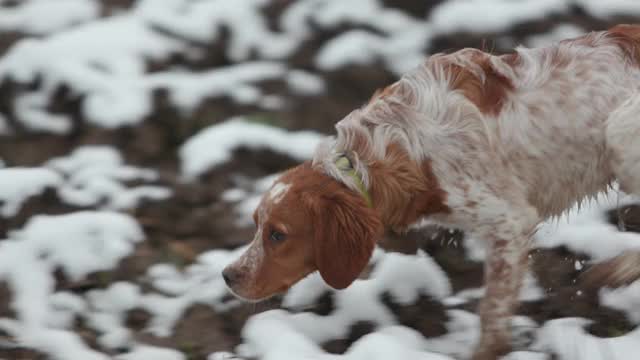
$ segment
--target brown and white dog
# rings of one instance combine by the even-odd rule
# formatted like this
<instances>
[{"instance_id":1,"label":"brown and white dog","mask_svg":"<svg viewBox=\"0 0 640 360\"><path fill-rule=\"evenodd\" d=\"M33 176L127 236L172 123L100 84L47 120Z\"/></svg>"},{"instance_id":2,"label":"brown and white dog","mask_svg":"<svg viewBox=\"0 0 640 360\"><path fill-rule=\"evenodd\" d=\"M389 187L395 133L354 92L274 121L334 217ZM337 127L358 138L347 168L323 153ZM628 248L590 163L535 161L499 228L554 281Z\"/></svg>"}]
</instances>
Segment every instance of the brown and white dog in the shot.
<instances>
[{"instance_id":1,"label":"brown and white dog","mask_svg":"<svg viewBox=\"0 0 640 360\"><path fill-rule=\"evenodd\" d=\"M426 220L462 229L486 241L489 250L485 268L486 294L479 307L482 334L473 359L495 359L509 349L509 320L517 304L518 293L526 270L530 239L540 221L557 215L582 200L604 190L616 180L624 192L640 193L640 26L620 25L607 31L592 33L544 48L530 49L519 48L512 54L496 56L472 48L430 57L426 62L377 94L363 108L357 109L336 125L338 135L320 144L312 160L283 173L263 199L253 216L258 230L247 251L222 273L230 289L241 298L258 300L283 291L316 269L330 286L339 289L349 286L361 273L385 229L402 230ZM640 254L625 254L593 272L601 279L623 281L639 276L640 270Z\"/></svg>"}]
</instances>

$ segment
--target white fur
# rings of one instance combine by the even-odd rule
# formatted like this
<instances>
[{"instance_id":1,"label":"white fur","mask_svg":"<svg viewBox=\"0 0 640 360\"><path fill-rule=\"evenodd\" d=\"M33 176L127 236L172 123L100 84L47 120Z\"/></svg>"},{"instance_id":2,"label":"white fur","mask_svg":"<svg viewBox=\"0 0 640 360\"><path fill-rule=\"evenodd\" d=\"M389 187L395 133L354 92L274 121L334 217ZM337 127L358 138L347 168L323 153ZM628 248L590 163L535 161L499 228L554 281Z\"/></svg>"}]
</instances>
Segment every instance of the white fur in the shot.
<instances>
[{"instance_id":1,"label":"white fur","mask_svg":"<svg viewBox=\"0 0 640 360\"><path fill-rule=\"evenodd\" d=\"M274 204L278 204L286 195L291 185L289 184L285 184L281 182L276 182L272 187L268 195L268 197L273 203Z\"/></svg>"}]
</instances>

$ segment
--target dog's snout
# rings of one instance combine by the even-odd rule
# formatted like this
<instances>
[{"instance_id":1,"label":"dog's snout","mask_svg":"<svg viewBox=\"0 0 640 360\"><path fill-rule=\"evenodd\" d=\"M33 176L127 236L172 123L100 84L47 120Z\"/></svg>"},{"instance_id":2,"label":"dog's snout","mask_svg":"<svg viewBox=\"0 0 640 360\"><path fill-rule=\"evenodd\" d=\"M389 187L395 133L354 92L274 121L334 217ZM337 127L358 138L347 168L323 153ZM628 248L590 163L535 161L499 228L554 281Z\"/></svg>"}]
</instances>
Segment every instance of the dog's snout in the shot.
<instances>
[{"instance_id":1,"label":"dog's snout","mask_svg":"<svg viewBox=\"0 0 640 360\"><path fill-rule=\"evenodd\" d=\"M223 270L222 275L223 278L226 284L230 287L231 287L237 282L239 277L239 273L231 268L228 267Z\"/></svg>"}]
</instances>

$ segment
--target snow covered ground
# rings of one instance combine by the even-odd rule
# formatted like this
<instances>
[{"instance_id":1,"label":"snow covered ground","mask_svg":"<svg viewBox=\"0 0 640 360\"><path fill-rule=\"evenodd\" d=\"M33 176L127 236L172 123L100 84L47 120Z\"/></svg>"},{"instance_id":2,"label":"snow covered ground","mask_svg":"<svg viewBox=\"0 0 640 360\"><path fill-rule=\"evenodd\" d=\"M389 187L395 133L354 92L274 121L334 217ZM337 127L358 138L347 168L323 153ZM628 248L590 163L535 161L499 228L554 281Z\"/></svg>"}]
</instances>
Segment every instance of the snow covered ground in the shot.
<instances>
[{"instance_id":1,"label":"snow covered ground","mask_svg":"<svg viewBox=\"0 0 640 360\"><path fill-rule=\"evenodd\" d=\"M250 215L262 193L286 166L309 158L328 125L340 119L331 117L360 105L380 84L416 65L428 54L489 37L500 51L518 44L537 46L615 23L623 14L625 21L640 19L640 3L629 0L450 0L428 6L418 0L404 7L377 0L311 0L289 1L243 0L140 0L131 2L104 0L0 0L0 35L15 38L0 45L0 358L107 359L297 359L455 359L468 357L478 336L478 320L472 309L484 291L478 281L462 286L457 261L472 278L484 256L481 242L471 238L446 242L438 248L455 247L456 261L422 250L401 254L377 248L367 275L342 292L329 289L317 275L308 276L277 301L279 308L258 313L229 295L219 272L244 249L226 239L251 234ZM619 314L631 325L622 327L605 315L575 312L523 313L513 319L516 348L507 360L558 359L633 359L640 350L640 331L628 329L640 323L640 284L618 289L601 289L589 309ZM611 225L611 210L638 203L637 199L613 191L541 226L534 243L542 254L563 254L570 267L551 274L573 281L587 265L640 246L640 234ZM563 301L568 309L589 295L574 290L572 299L556 300L553 281L532 268L520 299L531 306L555 306ZM212 320L203 324L182 343L176 339L179 328L190 321L193 308L208 309ZM596 322L609 330L606 338L593 335L588 324ZM130 314L143 311L147 318L143 325L133 327ZM137 264L138 273L124 273L130 263ZM448 231L431 233L442 242ZM207 348L199 338L213 339Z\"/></svg>"}]
</instances>

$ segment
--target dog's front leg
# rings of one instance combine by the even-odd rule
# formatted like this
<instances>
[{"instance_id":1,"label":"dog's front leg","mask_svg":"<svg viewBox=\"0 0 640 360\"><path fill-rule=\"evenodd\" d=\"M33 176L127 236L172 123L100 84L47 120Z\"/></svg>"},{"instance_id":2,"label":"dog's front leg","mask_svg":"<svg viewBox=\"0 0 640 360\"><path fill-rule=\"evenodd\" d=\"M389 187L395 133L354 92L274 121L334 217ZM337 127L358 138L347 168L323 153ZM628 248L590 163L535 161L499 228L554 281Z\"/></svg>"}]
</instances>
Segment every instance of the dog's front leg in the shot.
<instances>
[{"instance_id":1,"label":"dog's front leg","mask_svg":"<svg viewBox=\"0 0 640 360\"><path fill-rule=\"evenodd\" d=\"M517 306L519 293L527 268L529 241L532 229L519 226L510 229L504 226L510 222L506 222L498 227L490 234L485 233L484 237L488 240L489 250L485 266L485 275L486 293L479 306L479 312L481 320L481 337L472 360L495 360L509 351L510 347L510 318Z\"/></svg>"}]
</instances>

